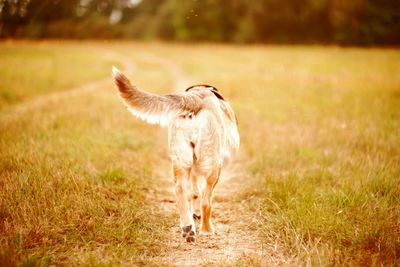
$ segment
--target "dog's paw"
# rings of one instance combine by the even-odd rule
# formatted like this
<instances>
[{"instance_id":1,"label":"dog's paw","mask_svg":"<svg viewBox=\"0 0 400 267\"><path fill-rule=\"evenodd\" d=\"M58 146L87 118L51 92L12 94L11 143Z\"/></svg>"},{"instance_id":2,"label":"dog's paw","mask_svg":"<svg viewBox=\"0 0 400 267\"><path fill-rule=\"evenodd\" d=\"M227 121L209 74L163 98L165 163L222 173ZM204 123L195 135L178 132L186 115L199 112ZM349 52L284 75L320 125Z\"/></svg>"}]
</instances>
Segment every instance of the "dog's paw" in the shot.
<instances>
[{"instance_id":1,"label":"dog's paw","mask_svg":"<svg viewBox=\"0 0 400 267\"><path fill-rule=\"evenodd\" d=\"M192 225L190 225L182 227L182 237L184 237L188 243L197 241L196 240L196 238L195 229L192 229Z\"/></svg>"},{"instance_id":2,"label":"dog's paw","mask_svg":"<svg viewBox=\"0 0 400 267\"><path fill-rule=\"evenodd\" d=\"M213 236L215 232L214 229L213 225L211 224L207 224L209 225L201 225L200 229L199 234L203 236Z\"/></svg>"},{"instance_id":3,"label":"dog's paw","mask_svg":"<svg viewBox=\"0 0 400 267\"><path fill-rule=\"evenodd\" d=\"M200 230L199 234L202 236L213 236L214 235L214 231L210 230L212 231Z\"/></svg>"}]
</instances>

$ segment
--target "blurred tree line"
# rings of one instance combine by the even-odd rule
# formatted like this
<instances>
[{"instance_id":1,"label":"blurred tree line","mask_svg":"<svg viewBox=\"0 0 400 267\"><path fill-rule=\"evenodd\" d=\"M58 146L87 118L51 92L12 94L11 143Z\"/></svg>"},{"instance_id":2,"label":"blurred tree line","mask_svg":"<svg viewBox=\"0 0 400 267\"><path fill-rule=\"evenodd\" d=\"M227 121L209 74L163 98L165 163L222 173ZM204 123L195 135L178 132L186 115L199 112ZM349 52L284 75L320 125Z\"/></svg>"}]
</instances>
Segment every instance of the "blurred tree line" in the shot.
<instances>
[{"instance_id":1,"label":"blurred tree line","mask_svg":"<svg viewBox=\"0 0 400 267\"><path fill-rule=\"evenodd\" d=\"M207 41L247 43L252 42L281 43L328 43L368 45L400 44L400 0L234 0L0 0L0 37L5 38L117 38L156 39L186 41Z\"/></svg>"}]
</instances>

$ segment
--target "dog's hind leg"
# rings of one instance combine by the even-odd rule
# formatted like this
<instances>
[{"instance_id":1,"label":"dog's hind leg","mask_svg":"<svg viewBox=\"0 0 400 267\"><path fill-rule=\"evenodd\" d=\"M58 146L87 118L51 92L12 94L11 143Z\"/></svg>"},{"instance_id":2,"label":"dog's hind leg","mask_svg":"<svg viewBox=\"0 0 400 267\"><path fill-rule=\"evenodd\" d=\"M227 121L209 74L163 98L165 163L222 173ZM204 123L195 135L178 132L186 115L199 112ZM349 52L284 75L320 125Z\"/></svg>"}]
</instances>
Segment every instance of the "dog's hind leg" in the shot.
<instances>
[{"instance_id":1,"label":"dog's hind leg","mask_svg":"<svg viewBox=\"0 0 400 267\"><path fill-rule=\"evenodd\" d=\"M189 186L189 180L190 170L182 167L174 163L173 168L175 184L175 189L176 199L180 215L180 224L182 231L182 235L186 240L188 242L196 242L195 225L194 220L191 212L189 199L192 195L191 192L188 192Z\"/></svg>"},{"instance_id":2,"label":"dog's hind leg","mask_svg":"<svg viewBox=\"0 0 400 267\"><path fill-rule=\"evenodd\" d=\"M196 219L200 219L201 217L201 195L199 189L199 185L198 176L192 174L191 178L192 188L193 193L192 196L192 201L191 199L193 218Z\"/></svg>"},{"instance_id":3,"label":"dog's hind leg","mask_svg":"<svg viewBox=\"0 0 400 267\"><path fill-rule=\"evenodd\" d=\"M213 235L214 233L214 228L211 221L211 214L212 196L214 188L218 181L220 175L221 169L219 166L206 180L206 187L203 192L202 201L201 220L200 234L205 235Z\"/></svg>"}]
</instances>

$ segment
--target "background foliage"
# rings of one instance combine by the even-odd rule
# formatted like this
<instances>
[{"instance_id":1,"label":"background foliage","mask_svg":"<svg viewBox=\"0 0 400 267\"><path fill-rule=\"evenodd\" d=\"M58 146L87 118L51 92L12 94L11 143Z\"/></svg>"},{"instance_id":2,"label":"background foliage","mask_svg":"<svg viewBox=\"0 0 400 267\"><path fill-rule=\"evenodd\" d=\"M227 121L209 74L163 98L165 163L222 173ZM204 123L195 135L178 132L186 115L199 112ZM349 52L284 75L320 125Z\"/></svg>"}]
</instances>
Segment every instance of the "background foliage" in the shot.
<instances>
[{"instance_id":1,"label":"background foliage","mask_svg":"<svg viewBox=\"0 0 400 267\"><path fill-rule=\"evenodd\" d=\"M249 43L255 42L276 43L334 43L346 45L391 45L400 43L400 1L386 0L356 0L352 1L342 0L255 0L249 1L239 0L87 0L0 0L0 38L103 38L157 39L183 41L207 41Z\"/></svg>"}]
</instances>

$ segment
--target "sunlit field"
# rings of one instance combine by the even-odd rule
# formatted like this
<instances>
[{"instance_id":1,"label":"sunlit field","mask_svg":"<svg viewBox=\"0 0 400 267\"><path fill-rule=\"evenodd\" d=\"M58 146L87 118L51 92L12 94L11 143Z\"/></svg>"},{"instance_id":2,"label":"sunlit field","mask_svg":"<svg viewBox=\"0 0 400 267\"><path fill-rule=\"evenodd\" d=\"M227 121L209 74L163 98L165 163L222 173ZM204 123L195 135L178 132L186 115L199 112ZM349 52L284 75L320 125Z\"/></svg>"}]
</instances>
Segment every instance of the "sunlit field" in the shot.
<instances>
[{"instance_id":1,"label":"sunlit field","mask_svg":"<svg viewBox=\"0 0 400 267\"><path fill-rule=\"evenodd\" d=\"M296 265L388 265L400 262L400 51L396 49L368 49L310 46L270 46L188 45L153 43L109 42L55 42L0 42L0 266L19 265L131 265L138 264L165 265L157 256L168 251L167 236L178 221L177 214L165 212L151 200L151 194L157 187L162 173L168 174L167 140L165 131L135 119L126 111L116 93L111 76L112 64L127 70L127 61L132 64L127 75L142 89L156 93L173 93L176 80L172 71L159 62L148 60L149 54L178 65L193 82L213 85L230 101L237 114L242 145L241 152L244 170L248 177L245 186L238 188L235 201L253 199L247 207L258 219L259 238L266 246L278 247L284 257L279 259L279 264ZM234 263L241 265L263 265L263 259L250 259L239 256ZM81 86L94 82L94 89L80 91ZM240 220L240 214L232 214L233 220Z\"/></svg>"}]
</instances>

